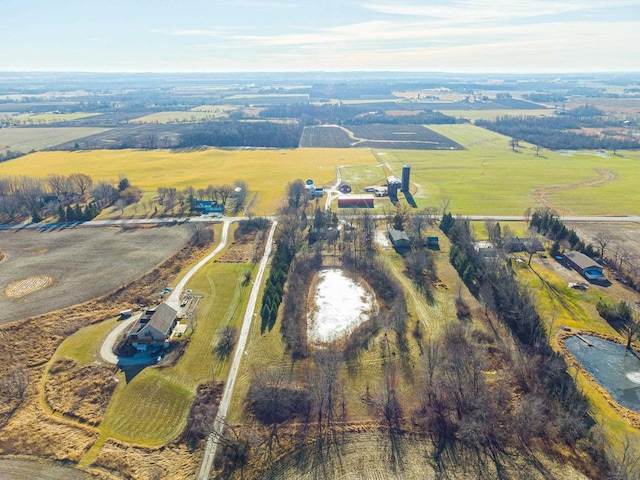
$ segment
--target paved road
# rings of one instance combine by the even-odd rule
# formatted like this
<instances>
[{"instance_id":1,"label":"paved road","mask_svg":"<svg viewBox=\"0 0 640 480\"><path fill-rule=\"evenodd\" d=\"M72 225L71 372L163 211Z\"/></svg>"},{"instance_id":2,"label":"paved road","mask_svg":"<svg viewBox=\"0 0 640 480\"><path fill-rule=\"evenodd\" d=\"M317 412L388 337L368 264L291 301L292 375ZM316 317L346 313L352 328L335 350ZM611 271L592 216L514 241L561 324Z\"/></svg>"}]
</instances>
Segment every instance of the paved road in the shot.
<instances>
[{"instance_id":1,"label":"paved road","mask_svg":"<svg viewBox=\"0 0 640 480\"><path fill-rule=\"evenodd\" d=\"M144 359L136 358L120 358L113 353L113 348L118 339L125 329L129 327L139 318L141 314L137 314L128 319L121 322L109 334L101 346L100 353L100 357L106 362L120 366L135 365L143 363L149 363L148 356ZM182 292L188 281L192 278L195 273L214 257L226 246L228 239L228 235L229 225L235 220L231 219L225 219L224 221L221 239L217 247L208 255L188 271L175 288L166 301L174 309L179 310Z\"/></svg>"},{"instance_id":2,"label":"paved road","mask_svg":"<svg viewBox=\"0 0 640 480\"><path fill-rule=\"evenodd\" d=\"M232 364L225 385L222 397L213 426L213 430L208 439L200 469L197 478L201 480L208 480L219 442L225 428L227 415L241 361L244 353L260 289L262 278L272 249L274 233L278 222L274 221L271 228L262 260L255 278L245 313L238 343L235 350Z\"/></svg>"},{"instance_id":3,"label":"paved road","mask_svg":"<svg viewBox=\"0 0 640 480\"><path fill-rule=\"evenodd\" d=\"M83 222L53 223L33 223L13 225L1 224L0 230L54 230L64 228L95 227L115 227L145 225L169 225L191 223L223 223L245 220L247 217L225 217L221 218L202 216L200 217L171 217L148 219L104 220L95 220ZM640 215L621 215L619 216L559 216L561 220L565 222L617 223L640 223ZM472 220L523 221L526 219L521 215L461 215L456 215ZM338 193L334 186L327 190L327 200L335 198ZM275 217L267 216L268 220L275 220ZM385 215L376 215L377 218L385 218Z\"/></svg>"}]
</instances>

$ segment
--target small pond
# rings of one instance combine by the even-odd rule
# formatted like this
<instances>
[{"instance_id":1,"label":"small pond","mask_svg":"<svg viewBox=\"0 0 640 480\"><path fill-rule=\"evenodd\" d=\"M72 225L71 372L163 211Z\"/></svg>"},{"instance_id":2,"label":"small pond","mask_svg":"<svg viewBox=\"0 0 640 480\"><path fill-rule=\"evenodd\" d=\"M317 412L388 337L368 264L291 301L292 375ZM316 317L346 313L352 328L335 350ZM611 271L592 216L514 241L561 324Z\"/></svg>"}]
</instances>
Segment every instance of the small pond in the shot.
<instances>
[{"instance_id":1,"label":"small pond","mask_svg":"<svg viewBox=\"0 0 640 480\"><path fill-rule=\"evenodd\" d=\"M589 347L585 342L574 336L568 338L564 341L567 349L583 366L611 395L619 404L633 411L640 412L640 359L634 354L628 351L623 345L596 337L587 335L581 336L594 345Z\"/></svg>"},{"instance_id":2,"label":"small pond","mask_svg":"<svg viewBox=\"0 0 640 480\"><path fill-rule=\"evenodd\" d=\"M308 338L311 343L325 343L334 340L347 333L368 319L374 307L374 297L363 286L353 279L347 276L339 269L325 269L318 272L317 286L314 293L314 307L308 318Z\"/></svg>"}]
</instances>

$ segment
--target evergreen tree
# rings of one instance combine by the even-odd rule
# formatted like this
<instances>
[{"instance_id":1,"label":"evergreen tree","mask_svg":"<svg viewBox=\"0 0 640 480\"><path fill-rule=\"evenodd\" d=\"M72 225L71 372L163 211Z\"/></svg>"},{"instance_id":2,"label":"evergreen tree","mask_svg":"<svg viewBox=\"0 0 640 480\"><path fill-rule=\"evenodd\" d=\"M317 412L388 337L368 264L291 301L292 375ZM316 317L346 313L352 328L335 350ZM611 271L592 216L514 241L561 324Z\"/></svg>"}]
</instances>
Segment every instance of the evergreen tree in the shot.
<instances>
[{"instance_id":1,"label":"evergreen tree","mask_svg":"<svg viewBox=\"0 0 640 480\"><path fill-rule=\"evenodd\" d=\"M43 218L36 207L34 207L32 213L32 221L33 223L37 223L41 222Z\"/></svg>"}]
</instances>

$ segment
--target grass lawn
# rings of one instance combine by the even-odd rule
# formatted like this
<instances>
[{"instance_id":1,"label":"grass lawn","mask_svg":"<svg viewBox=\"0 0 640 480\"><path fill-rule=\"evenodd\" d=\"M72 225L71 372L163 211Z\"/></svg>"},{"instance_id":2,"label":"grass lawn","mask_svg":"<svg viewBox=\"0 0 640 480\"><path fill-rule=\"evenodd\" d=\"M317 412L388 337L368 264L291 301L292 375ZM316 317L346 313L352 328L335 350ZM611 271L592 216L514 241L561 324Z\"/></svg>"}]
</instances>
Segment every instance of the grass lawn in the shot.
<instances>
[{"instance_id":1,"label":"grass lawn","mask_svg":"<svg viewBox=\"0 0 640 480\"><path fill-rule=\"evenodd\" d=\"M179 189L192 185L196 188L205 188L210 184L232 184L237 179L245 180L250 190L257 192L257 201L252 213L259 215L273 213L281 204L287 183L296 179L313 179L317 185L332 184L335 180L337 166L348 164L370 165L377 163L369 149L304 149L282 150L245 150L235 151L207 149L198 151L180 151L158 150L149 151L129 150L106 150L75 152L40 152L0 164L0 175L27 175L43 177L53 172L66 175L79 171L92 176L95 181L117 179L119 174L126 174L132 185L138 186L147 192L156 192L158 187L175 187Z\"/></svg>"},{"instance_id":2,"label":"grass lawn","mask_svg":"<svg viewBox=\"0 0 640 480\"><path fill-rule=\"evenodd\" d=\"M197 309L197 325L189 340L189 345L176 366L163 368L147 367L126 384L124 373L118 375L120 383L105 414L104 420L100 427L102 434L121 440L144 445L160 445L175 438L182 430L198 385L212 379L225 379L231 360L221 360L214 355L213 349L218 340L217 333L226 325L240 326L249 288L240 286L240 276L249 266L245 264L214 263L203 268L187 285L196 294L205 294Z\"/></svg>"},{"instance_id":3,"label":"grass lawn","mask_svg":"<svg viewBox=\"0 0 640 480\"><path fill-rule=\"evenodd\" d=\"M62 358L69 358L74 360L81 366L92 364L97 358L102 342L111 330L117 326L118 322L118 317L113 318L97 324L88 326L81 329L66 339L58 348L50 363Z\"/></svg>"}]
</instances>

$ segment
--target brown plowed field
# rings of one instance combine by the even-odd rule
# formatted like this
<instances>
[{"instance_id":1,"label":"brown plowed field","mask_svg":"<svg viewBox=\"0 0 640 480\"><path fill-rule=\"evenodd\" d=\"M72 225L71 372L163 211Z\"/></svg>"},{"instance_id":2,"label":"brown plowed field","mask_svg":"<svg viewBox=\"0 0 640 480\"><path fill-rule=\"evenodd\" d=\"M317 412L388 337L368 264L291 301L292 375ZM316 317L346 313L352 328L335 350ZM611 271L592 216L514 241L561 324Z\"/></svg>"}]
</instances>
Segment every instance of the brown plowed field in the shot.
<instances>
[{"instance_id":1,"label":"brown plowed field","mask_svg":"<svg viewBox=\"0 0 640 480\"><path fill-rule=\"evenodd\" d=\"M14 283L23 282L34 277L52 277L55 281L46 288L30 291L18 298L13 295L6 296L0 295L0 324L23 319L86 301L107 293L136 279L178 251L190 237L189 226L173 226L124 230L117 228L73 228L49 231L0 231L0 249L8 255L0 269L0 289L12 292Z\"/></svg>"}]
</instances>

